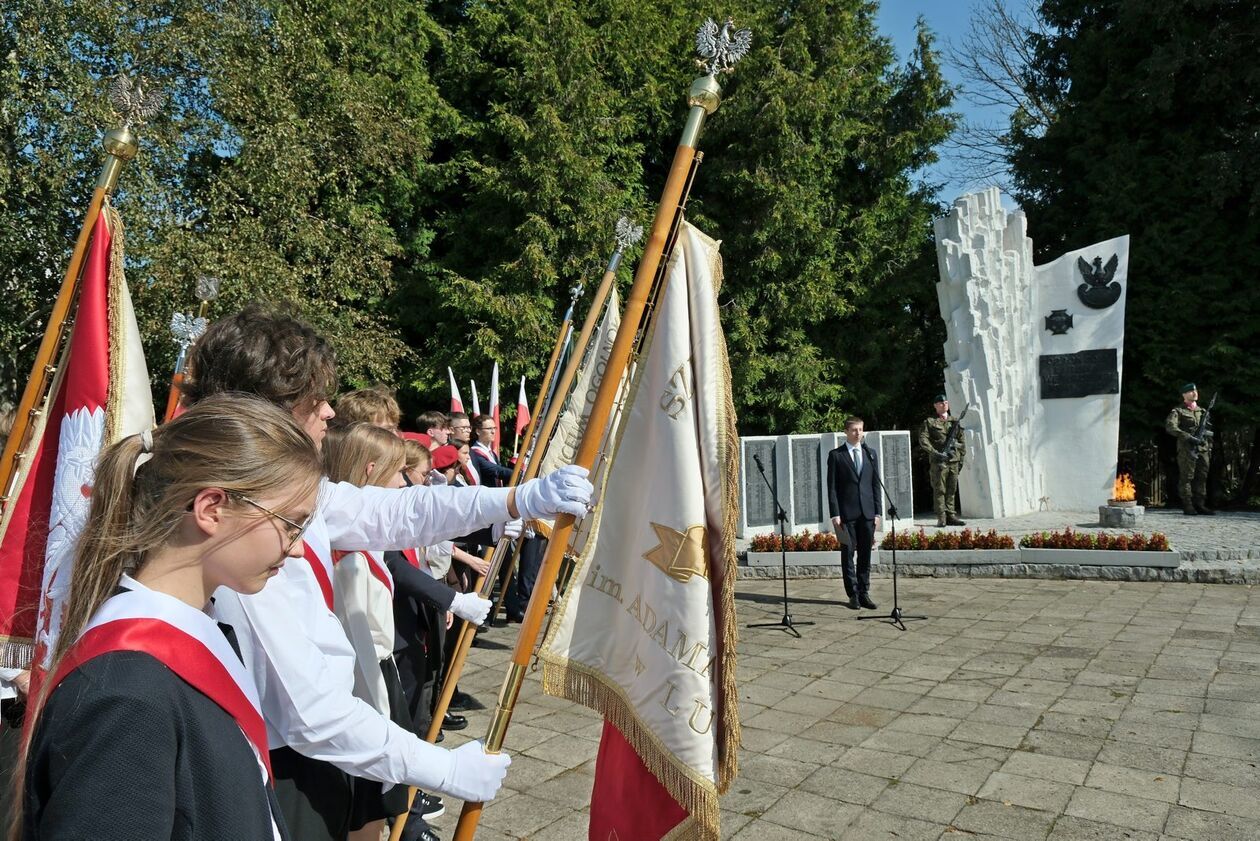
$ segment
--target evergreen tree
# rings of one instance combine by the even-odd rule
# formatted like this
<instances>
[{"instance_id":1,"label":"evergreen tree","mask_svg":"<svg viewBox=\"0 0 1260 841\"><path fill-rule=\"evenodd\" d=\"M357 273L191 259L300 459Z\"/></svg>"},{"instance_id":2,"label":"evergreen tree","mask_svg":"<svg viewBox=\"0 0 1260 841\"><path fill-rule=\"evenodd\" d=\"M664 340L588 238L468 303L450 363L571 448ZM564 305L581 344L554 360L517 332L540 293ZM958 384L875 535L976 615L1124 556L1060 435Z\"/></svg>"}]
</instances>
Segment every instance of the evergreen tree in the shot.
<instances>
[{"instance_id":1,"label":"evergreen tree","mask_svg":"<svg viewBox=\"0 0 1260 841\"><path fill-rule=\"evenodd\" d=\"M875 4L858 0L809 0L755 16L758 45L730 78L728 98L704 142L714 153L703 169L704 187L698 205L714 236L723 239L726 265L723 318L735 365L733 371L742 432L802 432L839 428L848 413L863 412L873 424L903 427L917 420L931 394L940 387L941 325L935 301L931 219L938 209L928 188L914 181L915 172L936 159L933 149L947 137L954 120L946 111L952 95L941 75L929 33L921 25L913 61L899 68L890 42L875 32Z\"/></svg>"},{"instance_id":2,"label":"evergreen tree","mask_svg":"<svg viewBox=\"0 0 1260 841\"><path fill-rule=\"evenodd\" d=\"M1020 203L1029 214L1032 237L1042 259L1124 233L1131 236L1123 382L1122 437L1128 443L1163 439L1162 422L1182 383L1194 379L1208 394L1221 390L1217 416L1223 425L1245 419L1253 423L1260 406L1260 294L1254 281L1260 269L1260 73L1253 54L1260 35L1260 4L1225 0L1044 0L1040 10L1051 31L1034 39L1035 58L1027 73L1037 95L1054 104L1055 119L1041 135L1013 126L1013 165Z\"/></svg>"}]
</instances>

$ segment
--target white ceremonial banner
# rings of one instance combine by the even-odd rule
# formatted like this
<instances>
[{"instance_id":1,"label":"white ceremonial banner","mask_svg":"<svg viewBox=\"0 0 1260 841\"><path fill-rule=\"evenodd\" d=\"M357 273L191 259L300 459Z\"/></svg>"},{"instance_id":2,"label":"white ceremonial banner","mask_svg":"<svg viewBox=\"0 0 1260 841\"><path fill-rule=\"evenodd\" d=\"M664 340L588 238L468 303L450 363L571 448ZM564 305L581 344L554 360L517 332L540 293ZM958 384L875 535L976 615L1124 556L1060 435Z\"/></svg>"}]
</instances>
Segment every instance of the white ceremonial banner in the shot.
<instances>
[{"instance_id":1,"label":"white ceremonial banner","mask_svg":"<svg viewBox=\"0 0 1260 841\"><path fill-rule=\"evenodd\" d=\"M545 691L594 707L620 731L654 776L690 814L695 837L717 838L718 795L734 776L739 733L735 685L734 581L739 452L725 343L718 315L717 292L722 274L718 243L684 222L668 268L664 290L629 391L602 501L596 512L590 540L542 647Z\"/></svg>"}]
</instances>

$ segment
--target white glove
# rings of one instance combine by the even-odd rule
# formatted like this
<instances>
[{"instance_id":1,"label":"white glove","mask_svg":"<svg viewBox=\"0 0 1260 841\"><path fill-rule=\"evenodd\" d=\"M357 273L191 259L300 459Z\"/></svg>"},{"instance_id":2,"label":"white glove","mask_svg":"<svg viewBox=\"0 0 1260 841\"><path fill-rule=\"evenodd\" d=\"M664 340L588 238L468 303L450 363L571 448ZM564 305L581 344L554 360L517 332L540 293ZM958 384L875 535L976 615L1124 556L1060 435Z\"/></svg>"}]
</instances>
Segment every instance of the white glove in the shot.
<instances>
[{"instance_id":1,"label":"white glove","mask_svg":"<svg viewBox=\"0 0 1260 841\"><path fill-rule=\"evenodd\" d=\"M514 540L520 537L522 533L524 525L522 519L514 519L504 524L503 529L503 536L508 538Z\"/></svg>"},{"instance_id":2,"label":"white glove","mask_svg":"<svg viewBox=\"0 0 1260 841\"><path fill-rule=\"evenodd\" d=\"M492 601L480 597L474 592L456 594L450 606L450 611L460 618L479 626L484 623L492 606Z\"/></svg>"},{"instance_id":3,"label":"white glove","mask_svg":"<svg viewBox=\"0 0 1260 841\"><path fill-rule=\"evenodd\" d=\"M586 515L593 493L593 486L587 478L589 471L577 465L566 465L545 476L519 485L516 489L515 500L520 518L524 520L541 519L552 519L563 512L578 517Z\"/></svg>"},{"instance_id":4,"label":"white glove","mask_svg":"<svg viewBox=\"0 0 1260 841\"><path fill-rule=\"evenodd\" d=\"M450 752L451 762L448 772L442 784L436 788L443 792L465 801L484 803L490 801L498 792L506 775L511 759L507 753L485 754L482 741L471 741Z\"/></svg>"}]
</instances>

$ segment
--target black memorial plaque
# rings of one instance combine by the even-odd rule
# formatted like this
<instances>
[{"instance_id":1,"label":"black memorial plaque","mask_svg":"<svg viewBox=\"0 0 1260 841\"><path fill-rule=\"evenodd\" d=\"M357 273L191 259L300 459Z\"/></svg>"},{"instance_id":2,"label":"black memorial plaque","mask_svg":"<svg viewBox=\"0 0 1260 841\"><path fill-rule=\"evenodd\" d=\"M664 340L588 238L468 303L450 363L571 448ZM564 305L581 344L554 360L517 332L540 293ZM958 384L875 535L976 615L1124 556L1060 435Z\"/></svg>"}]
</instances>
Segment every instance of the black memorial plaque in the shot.
<instances>
[{"instance_id":1,"label":"black memorial plaque","mask_svg":"<svg viewBox=\"0 0 1260 841\"><path fill-rule=\"evenodd\" d=\"M1079 398L1091 395L1119 393L1119 378L1116 348L1083 351L1069 354L1040 355L1039 362L1041 399Z\"/></svg>"},{"instance_id":2,"label":"black memorial plaque","mask_svg":"<svg viewBox=\"0 0 1260 841\"><path fill-rule=\"evenodd\" d=\"M777 525L773 499L760 474L753 458L754 454L759 455L766 471L766 476L777 491L774 441L744 441L743 446L743 475L745 486L745 524L751 527L758 526Z\"/></svg>"},{"instance_id":3,"label":"black memorial plaque","mask_svg":"<svg viewBox=\"0 0 1260 841\"><path fill-rule=\"evenodd\" d=\"M820 523L823 519L823 480L820 459L821 442L815 438L794 440L791 445L792 456L793 511L792 520L798 524Z\"/></svg>"}]
</instances>

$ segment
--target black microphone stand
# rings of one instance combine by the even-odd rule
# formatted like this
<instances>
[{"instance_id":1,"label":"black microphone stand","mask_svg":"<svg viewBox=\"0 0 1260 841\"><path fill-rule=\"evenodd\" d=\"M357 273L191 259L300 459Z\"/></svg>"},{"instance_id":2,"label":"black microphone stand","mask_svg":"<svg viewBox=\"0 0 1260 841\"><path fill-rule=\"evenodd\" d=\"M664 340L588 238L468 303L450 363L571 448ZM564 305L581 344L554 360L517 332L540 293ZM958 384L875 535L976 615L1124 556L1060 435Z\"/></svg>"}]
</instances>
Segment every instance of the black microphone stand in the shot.
<instances>
[{"instance_id":1,"label":"black microphone stand","mask_svg":"<svg viewBox=\"0 0 1260 841\"><path fill-rule=\"evenodd\" d=\"M897 510L877 470L871 470L885 499L890 522L893 591L893 608L888 616L870 615L857 616L857 620L874 620L887 621L892 625L902 631L907 630L904 621L925 620L929 617L922 615L904 615L899 605L898 590L898 570L896 552L896 532ZM863 440L861 447L868 460L871 456L871 451Z\"/></svg>"},{"instance_id":2,"label":"black microphone stand","mask_svg":"<svg viewBox=\"0 0 1260 841\"><path fill-rule=\"evenodd\" d=\"M758 455L754 455L754 460L763 480L770 492L777 512L781 543L781 573L783 588L783 618L777 622L747 624L747 628L781 628L798 638L802 636L796 629L800 627L814 625L813 621L794 622L790 612L787 586L786 565L786 530L787 514L780 504L773 485L769 482L760 459Z\"/></svg>"}]
</instances>

